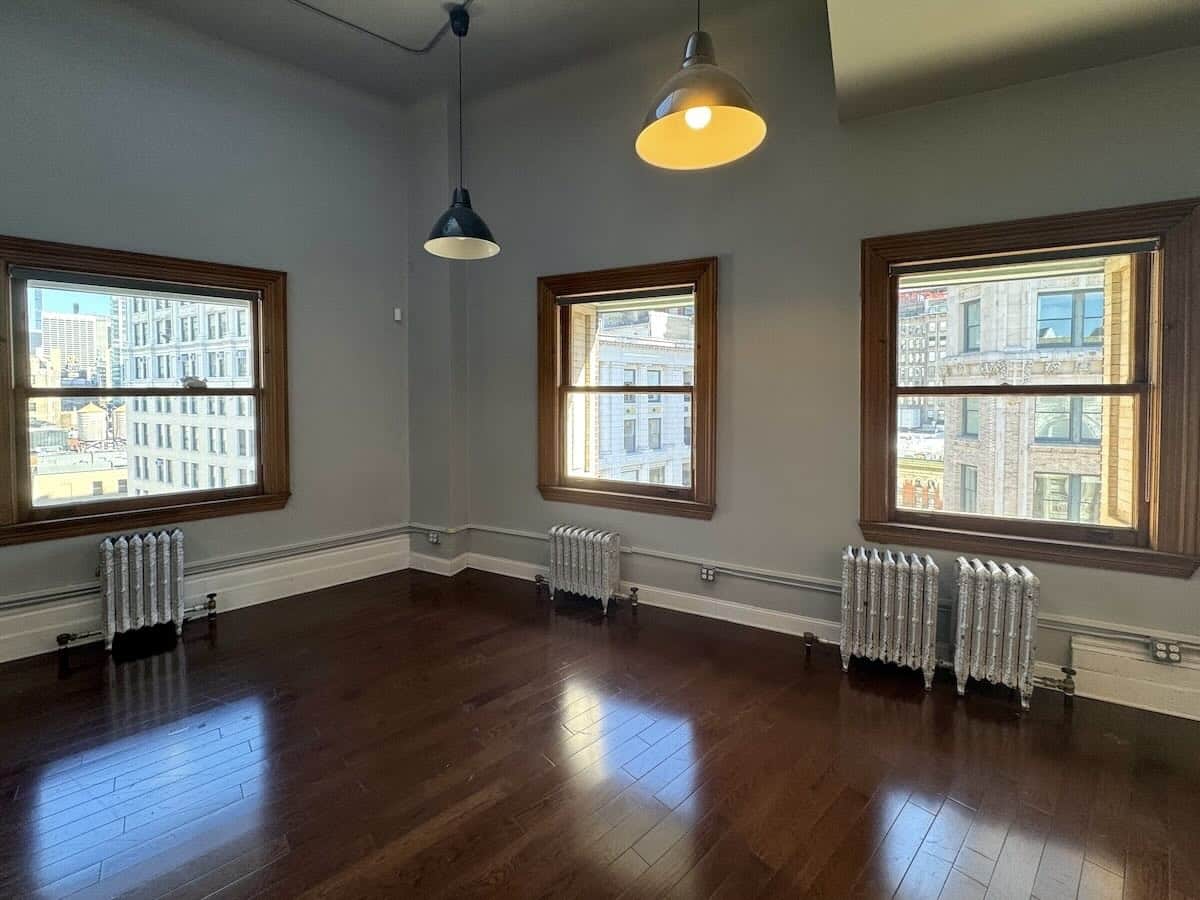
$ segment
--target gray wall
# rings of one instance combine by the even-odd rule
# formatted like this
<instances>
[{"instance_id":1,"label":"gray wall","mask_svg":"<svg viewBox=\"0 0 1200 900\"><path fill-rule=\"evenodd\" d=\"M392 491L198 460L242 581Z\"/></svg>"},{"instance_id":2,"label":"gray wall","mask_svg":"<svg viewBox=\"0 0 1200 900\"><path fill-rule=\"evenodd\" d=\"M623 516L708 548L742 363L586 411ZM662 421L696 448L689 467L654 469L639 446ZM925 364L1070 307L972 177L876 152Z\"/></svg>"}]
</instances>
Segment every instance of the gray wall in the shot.
<instances>
[{"instance_id":1,"label":"gray wall","mask_svg":"<svg viewBox=\"0 0 1200 900\"><path fill-rule=\"evenodd\" d=\"M824 3L782 1L709 20L722 63L743 77L765 111L771 131L758 153L729 167L705 173L665 173L642 164L633 153L633 138L651 93L678 63L687 25L649 45L630 48L468 103L470 188L504 249L498 258L470 267L471 523L537 530L562 520L619 529L628 543L698 557L833 578L839 575L839 545L861 539L855 524L858 504L859 241L872 235L1113 206L1200 194L1200 109L1192 96L1200 77L1200 50L1185 50L841 126L837 123ZM535 280L539 275L711 254L720 257L717 513L710 523L544 502L536 491ZM1192 582L1039 564L1047 612L1192 633L1200 632L1200 588ZM821 617L836 618L835 597L720 578L712 589L721 597ZM635 561L634 578L652 575L660 587L705 593L692 567ZM541 560L544 544L475 533L472 550Z\"/></svg>"},{"instance_id":2,"label":"gray wall","mask_svg":"<svg viewBox=\"0 0 1200 900\"><path fill-rule=\"evenodd\" d=\"M105 2L82 0L5 0L0 9L0 233L272 268L288 271L292 500L283 511L188 524L189 557L198 560L394 525L408 521L407 343L403 327L392 323L392 307L405 305L408 251L405 146L400 114L389 104ZM89 581L94 570L93 538L0 548L0 596Z\"/></svg>"}]
</instances>

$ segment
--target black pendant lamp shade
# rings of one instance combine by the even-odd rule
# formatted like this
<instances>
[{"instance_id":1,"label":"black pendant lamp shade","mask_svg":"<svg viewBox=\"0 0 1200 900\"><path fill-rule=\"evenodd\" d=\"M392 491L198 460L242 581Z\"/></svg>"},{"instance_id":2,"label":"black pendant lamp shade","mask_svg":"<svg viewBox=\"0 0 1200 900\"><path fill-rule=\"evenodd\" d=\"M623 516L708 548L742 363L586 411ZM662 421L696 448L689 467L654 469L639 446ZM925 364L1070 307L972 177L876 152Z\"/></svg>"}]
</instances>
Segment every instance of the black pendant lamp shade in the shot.
<instances>
[{"instance_id":1,"label":"black pendant lamp shade","mask_svg":"<svg viewBox=\"0 0 1200 900\"><path fill-rule=\"evenodd\" d=\"M450 25L458 39L459 147L459 186L454 189L451 206L437 219L423 248L433 255L450 259L469 260L489 258L499 253L500 248L487 225L472 207L469 192L462 185L463 130L462 125L462 39L468 31L469 15L463 5L450 8Z\"/></svg>"},{"instance_id":2,"label":"black pendant lamp shade","mask_svg":"<svg viewBox=\"0 0 1200 900\"><path fill-rule=\"evenodd\" d=\"M657 167L680 170L704 169L723 165L747 155L761 144L766 134L766 122L757 110L749 93L737 78L718 66L711 36L699 28L699 7L697 3L697 30L688 38L681 69L667 81L655 97L635 144L636 151L643 160Z\"/></svg>"},{"instance_id":3,"label":"black pendant lamp shade","mask_svg":"<svg viewBox=\"0 0 1200 900\"><path fill-rule=\"evenodd\" d=\"M471 206L469 191L461 186L453 191L452 204L437 220L424 245L425 249L432 254L451 259L478 259L491 257L499 253L500 248L487 225Z\"/></svg>"}]
</instances>

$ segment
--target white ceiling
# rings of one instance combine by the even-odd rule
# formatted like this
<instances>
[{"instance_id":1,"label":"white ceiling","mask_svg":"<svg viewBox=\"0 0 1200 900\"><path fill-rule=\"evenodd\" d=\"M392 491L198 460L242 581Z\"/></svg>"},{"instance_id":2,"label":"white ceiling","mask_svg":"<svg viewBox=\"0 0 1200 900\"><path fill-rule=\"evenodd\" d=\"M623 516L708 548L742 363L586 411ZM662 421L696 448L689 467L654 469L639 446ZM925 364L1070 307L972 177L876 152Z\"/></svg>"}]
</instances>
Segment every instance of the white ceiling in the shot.
<instances>
[{"instance_id":1,"label":"white ceiling","mask_svg":"<svg viewBox=\"0 0 1200 900\"><path fill-rule=\"evenodd\" d=\"M885 112L1193 45L1200 44L1200 0L827 0L839 109L842 120Z\"/></svg>"}]
</instances>

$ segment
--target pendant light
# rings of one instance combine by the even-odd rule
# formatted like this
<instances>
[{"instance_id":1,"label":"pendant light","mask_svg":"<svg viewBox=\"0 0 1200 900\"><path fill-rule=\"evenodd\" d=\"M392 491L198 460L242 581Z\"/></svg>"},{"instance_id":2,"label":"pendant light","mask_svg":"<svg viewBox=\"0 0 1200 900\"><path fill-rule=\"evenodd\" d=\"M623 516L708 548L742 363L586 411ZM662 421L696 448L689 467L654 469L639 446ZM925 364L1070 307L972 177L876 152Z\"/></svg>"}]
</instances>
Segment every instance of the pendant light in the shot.
<instances>
[{"instance_id":1,"label":"pendant light","mask_svg":"<svg viewBox=\"0 0 1200 900\"><path fill-rule=\"evenodd\" d=\"M695 170L720 166L741 158L756 149L765 138L767 127L744 86L732 75L718 67L712 37L700 28L700 4L697 0L697 28L688 39L681 68L658 92L636 141L636 153L647 163L662 168L678 170Z\"/></svg>"},{"instance_id":2,"label":"pendant light","mask_svg":"<svg viewBox=\"0 0 1200 900\"><path fill-rule=\"evenodd\" d=\"M449 11L451 29L458 39L458 185L453 192L451 206L437 220L424 245L425 250L436 256L459 260L471 260L488 258L500 253L500 248L484 220L472 209L469 193L463 186L462 44L462 39L469 29L469 14L463 5L455 5Z\"/></svg>"}]
</instances>

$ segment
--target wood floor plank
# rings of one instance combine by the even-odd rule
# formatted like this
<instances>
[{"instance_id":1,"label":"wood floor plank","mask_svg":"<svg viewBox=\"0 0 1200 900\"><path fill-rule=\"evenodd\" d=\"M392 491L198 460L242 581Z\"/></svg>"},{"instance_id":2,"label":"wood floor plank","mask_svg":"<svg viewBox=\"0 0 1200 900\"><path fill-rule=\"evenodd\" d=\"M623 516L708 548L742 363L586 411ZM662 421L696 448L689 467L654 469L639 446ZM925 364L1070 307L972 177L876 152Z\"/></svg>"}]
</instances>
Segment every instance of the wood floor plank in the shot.
<instances>
[{"instance_id":1,"label":"wood floor plank","mask_svg":"<svg viewBox=\"0 0 1200 900\"><path fill-rule=\"evenodd\" d=\"M49 657L0 666L0 896L333 897L819 897L982 898L1157 897L1184 900L1197 894L1200 823L1200 725L1079 699L1068 713L1057 696L1039 692L1023 717L1002 692L978 692L963 703L943 678L927 696L920 679L884 665L857 664L844 676L836 649L818 645L808 658L799 639L648 607L601 621L591 614L552 611L527 582L469 571L450 579L414 571L388 575L222 615L215 633L190 627L180 647L156 657L113 665L99 647L80 647L65 679Z\"/></svg>"}]
</instances>

